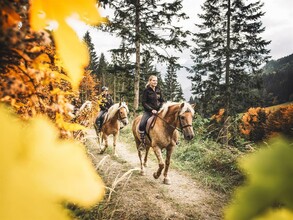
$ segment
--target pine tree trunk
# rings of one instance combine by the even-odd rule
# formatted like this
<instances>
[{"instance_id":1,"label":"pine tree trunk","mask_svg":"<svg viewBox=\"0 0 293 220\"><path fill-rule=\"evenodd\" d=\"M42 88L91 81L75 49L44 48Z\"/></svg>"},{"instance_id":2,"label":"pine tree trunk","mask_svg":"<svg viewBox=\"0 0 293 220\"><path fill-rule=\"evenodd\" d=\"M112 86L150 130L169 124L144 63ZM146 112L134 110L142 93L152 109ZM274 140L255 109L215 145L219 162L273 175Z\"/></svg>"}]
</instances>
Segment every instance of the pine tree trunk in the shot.
<instances>
[{"instance_id":1,"label":"pine tree trunk","mask_svg":"<svg viewBox=\"0 0 293 220\"><path fill-rule=\"evenodd\" d=\"M225 94L226 92L225 98L226 96L225 111L226 115L225 113L224 131L224 140L223 140L226 146L228 146L229 138L230 112L230 104L231 100L230 95L230 58L231 54L230 49L230 31L231 11L231 2L232 1L228 0L227 23L227 35L226 58L226 69L225 82L226 86L225 87L226 89Z\"/></svg>"},{"instance_id":2,"label":"pine tree trunk","mask_svg":"<svg viewBox=\"0 0 293 220\"><path fill-rule=\"evenodd\" d=\"M116 74L114 74L113 87L113 95L114 103L118 102L117 101L117 84L116 86L117 82L116 77L117 79Z\"/></svg>"},{"instance_id":3,"label":"pine tree trunk","mask_svg":"<svg viewBox=\"0 0 293 220\"><path fill-rule=\"evenodd\" d=\"M138 108L139 102L139 92L140 74L140 39L139 35L140 31L139 21L140 17L139 18L140 8L140 0L136 0L136 6L135 4L136 10L135 24L136 28L136 38L135 42L136 54L135 73L134 80L134 107L133 105L134 113L134 117L136 116L136 112Z\"/></svg>"}]
</instances>

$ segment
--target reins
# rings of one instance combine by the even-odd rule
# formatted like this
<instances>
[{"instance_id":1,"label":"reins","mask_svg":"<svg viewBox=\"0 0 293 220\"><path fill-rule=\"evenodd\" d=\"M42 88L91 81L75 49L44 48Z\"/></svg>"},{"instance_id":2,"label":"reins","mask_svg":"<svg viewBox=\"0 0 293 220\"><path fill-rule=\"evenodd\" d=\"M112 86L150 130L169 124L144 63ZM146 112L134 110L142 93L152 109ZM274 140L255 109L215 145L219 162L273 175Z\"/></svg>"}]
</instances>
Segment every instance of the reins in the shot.
<instances>
[{"instance_id":1,"label":"reins","mask_svg":"<svg viewBox=\"0 0 293 220\"><path fill-rule=\"evenodd\" d=\"M170 127L177 130L182 133L184 128L188 127L192 127L192 124L187 124L183 125L181 120L180 118L179 111L177 114L177 118L179 121L180 125L180 129L176 126L174 126L168 122L162 117L157 114L154 114L156 115L154 116L159 118L164 122Z\"/></svg>"},{"instance_id":2,"label":"reins","mask_svg":"<svg viewBox=\"0 0 293 220\"><path fill-rule=\"evenodd\" d=\"M163 118L157 114L155 114L155 117L157 117L161 119L163 121L170 127L177 130L182 133L183 126L182 128L181 123L180 119L179 118L180 124L180 125L182 129L177 128L177 127L170 124Z\"/></svg>"}]
</instances>

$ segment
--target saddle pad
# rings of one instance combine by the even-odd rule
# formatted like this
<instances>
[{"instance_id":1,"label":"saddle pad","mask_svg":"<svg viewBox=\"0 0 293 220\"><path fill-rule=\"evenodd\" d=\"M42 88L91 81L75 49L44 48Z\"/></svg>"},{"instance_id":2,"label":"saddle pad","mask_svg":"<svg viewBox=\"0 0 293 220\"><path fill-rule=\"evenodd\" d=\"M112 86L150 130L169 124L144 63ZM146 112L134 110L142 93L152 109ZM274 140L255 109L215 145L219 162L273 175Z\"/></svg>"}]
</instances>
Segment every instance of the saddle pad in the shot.
<instances>
[{"instance_id":1,"label":"saddle pad","mask_svg":"<svg viewBox=\"0 0 293 220\"><path fill-rule=\"evenodd\" d=\"M153 115L147 120L146 129L147 130L145 130L148 135L150 129L154 126L157 118L155 115Z\"/></svg>"}]
</instances>

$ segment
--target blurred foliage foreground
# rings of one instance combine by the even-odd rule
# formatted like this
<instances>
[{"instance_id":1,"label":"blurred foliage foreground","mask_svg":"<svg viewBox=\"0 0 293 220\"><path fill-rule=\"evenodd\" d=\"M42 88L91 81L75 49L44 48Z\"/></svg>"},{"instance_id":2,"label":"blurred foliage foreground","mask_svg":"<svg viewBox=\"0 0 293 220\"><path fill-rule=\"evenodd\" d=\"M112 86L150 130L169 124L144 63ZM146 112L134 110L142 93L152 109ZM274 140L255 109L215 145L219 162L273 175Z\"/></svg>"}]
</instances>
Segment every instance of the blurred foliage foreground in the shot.
<instances>
[{"instance_id":1,"label":"blurred foliage foreground","mask_svg":"<svg viewBox=\"0 0 293 220\"><path fill-rule=\"evenodd\" d=\"M39 117L27 122L22 121L2 106L0 106L0 119L1 123L0 136L1 143L0 154L1 167L0 170L0 219L46 219L50 220L55 219L68 219L66 213L62 207L61 202L70 202L87 207L94 204L102 198L104 194L104 187L102 181L96 173L93 167L88 159L83 145L77 143L72 141L66 141L58 139L58 130L45 118Z\"/></svg>"},{"instance_id":2,"label":"blurred foliage foreground","mask_svg":"<svg viewBox=\"0 0 293 220\"><path fill-rule=\"evenodd\" d=\"M5 220L68 219L69 215L64 207L66 202L88 207L101 200L104 194L104 186L102 181L95 171L88 159L83 145L73 141L59 139L60 136L66 138L66 131L78 130L82 127L74 124L70 127L71 105L72 97L76 97L84 72L89 60L88 50L68 24L67 20L71 18L92 25L96 25L103 21L96 6L97 2L93 0L82 1L54 0L5 0L0 2L0 102L0 141L1 145L0 150L0 219Z\"/></svg>"},{"instance_id":3,"label":"blurred foliage foreground","mask_svg":"<svg viewBox=\"0 0 293 220\"><path fill-rule=\"evenodd\" d=\"M263 146L260 150L252 154L241 159L239 163L240 167L247 177L246 184L243 186L237 189L232 202L226 210L225 215L225 220L289 220L293 219L293 142L285 139L286 138L279 137L271 140L267 146Z\"/></svg>"}]
</instances>

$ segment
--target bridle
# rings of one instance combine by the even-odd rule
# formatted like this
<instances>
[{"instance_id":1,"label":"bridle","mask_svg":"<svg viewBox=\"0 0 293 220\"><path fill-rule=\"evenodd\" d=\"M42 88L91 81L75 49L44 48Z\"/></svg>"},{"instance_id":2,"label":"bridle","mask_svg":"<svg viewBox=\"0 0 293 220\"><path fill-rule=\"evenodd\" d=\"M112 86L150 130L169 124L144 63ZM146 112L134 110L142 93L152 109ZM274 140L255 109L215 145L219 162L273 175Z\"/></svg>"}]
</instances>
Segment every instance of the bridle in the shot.
<instances>
[{"instance_id":1,"label":"bridle","mask_svg":"<svg viewBox=\"0 0 293 220\"><path fill-rule=\"evenodd\" d=\"M125 107L122 107L118 109L118 119L120 122L125 119L128 118L127 116L123 117L121 117L120 113L120 109L123 108L125 108L126 112L127 111Z\"/></svg>"},{"instance_id":2,"label":"bridle","mask_svg":"<svg viewBox=\"0 0 293 220\"><path fill-rule=\"evenodd\" d=\"M172 128L177 130L182 133L184 128L188 127L192 127L192 124L186 124L182 123L182 121L180 117L179 113L178 111L177 119L179 120L180 128L179 128L176 126L174 126L170 124L163 118L157 114L155 114L155 117L157 117L161 119L163 121L170 127L172 127Z\"/></svg>"}]
</instances>

